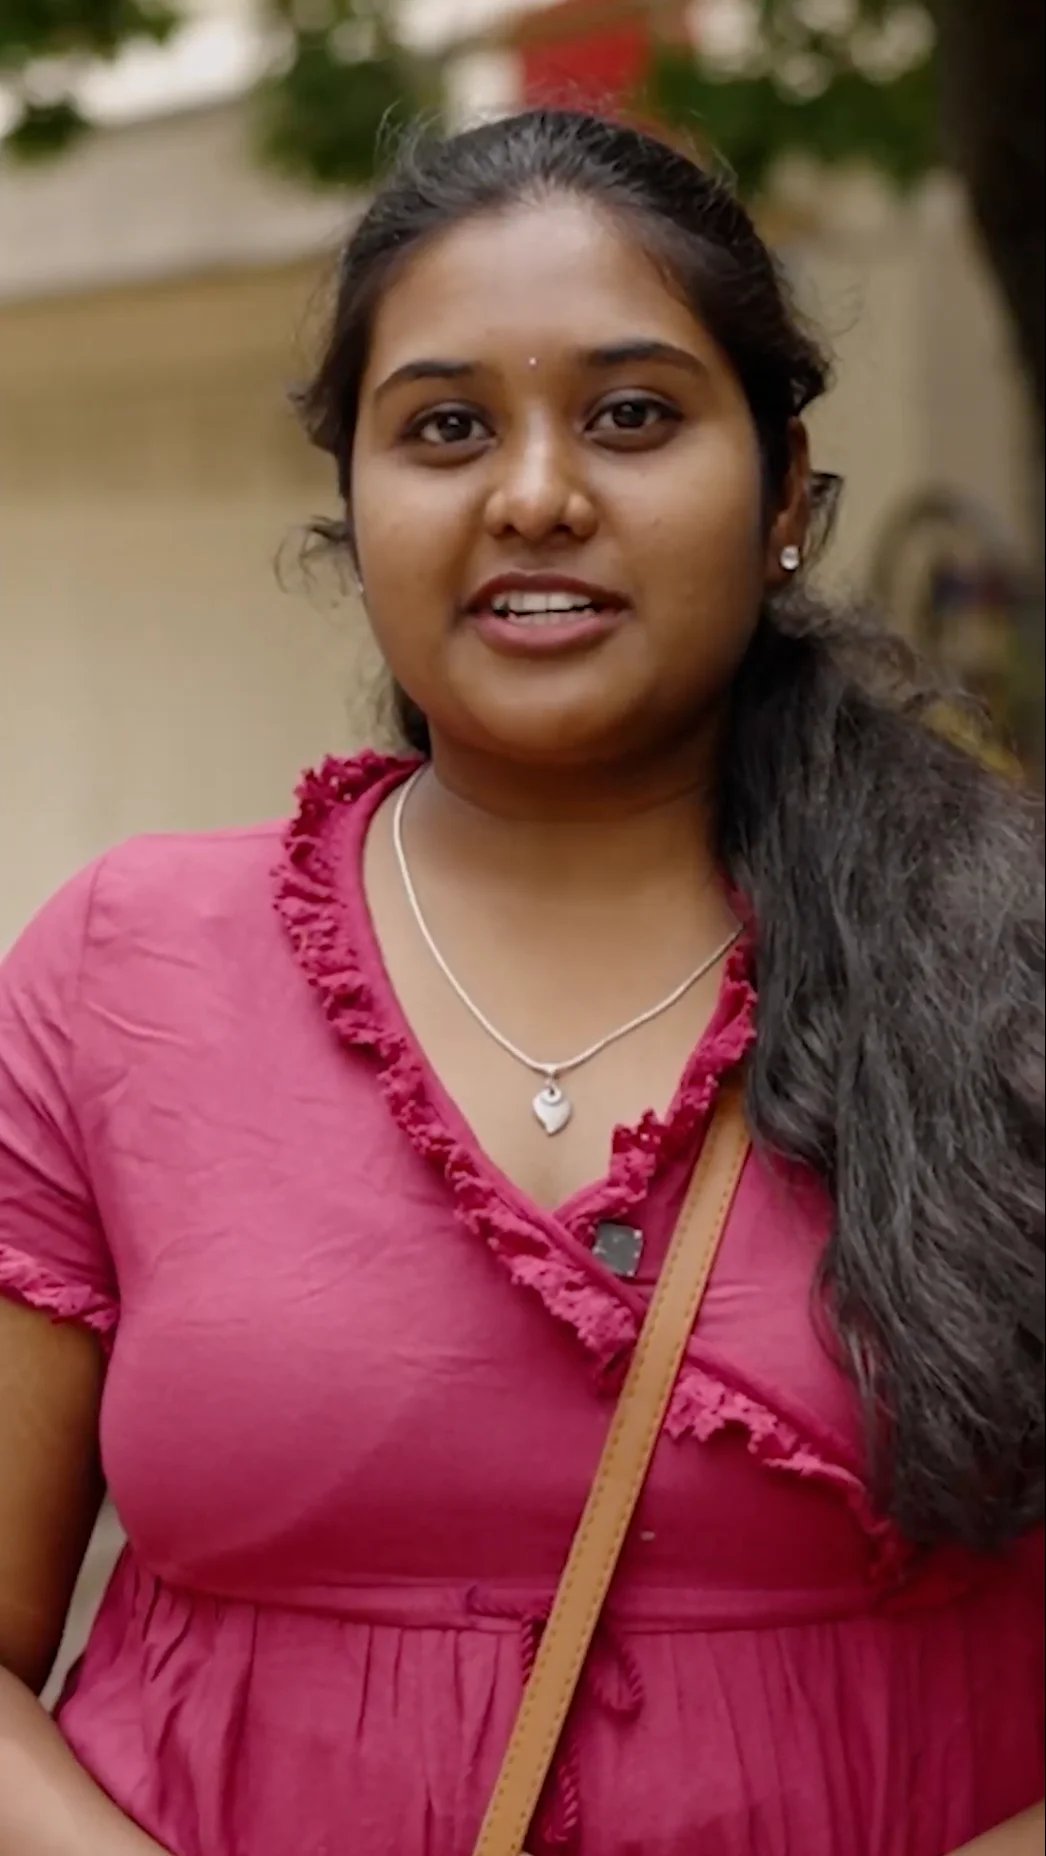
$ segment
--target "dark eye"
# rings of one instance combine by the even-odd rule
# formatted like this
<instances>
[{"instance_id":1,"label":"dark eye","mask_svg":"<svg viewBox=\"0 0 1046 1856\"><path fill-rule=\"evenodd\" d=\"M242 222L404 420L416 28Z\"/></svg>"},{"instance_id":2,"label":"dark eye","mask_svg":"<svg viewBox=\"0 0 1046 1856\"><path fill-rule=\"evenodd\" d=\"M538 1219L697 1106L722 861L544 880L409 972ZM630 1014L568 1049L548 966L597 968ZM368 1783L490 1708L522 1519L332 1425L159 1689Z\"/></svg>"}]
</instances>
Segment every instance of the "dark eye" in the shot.
<instances>
[{"instance_id":1,"label":"dark eye","mask_svg":"<svg viewBox=\"0 0 1046 1856\"><path fill-rule=\"evenodd\" d=\"M446 448L473 444L488 435L488 429L480 416L466 407L444 407L426 413L413 422L407 433L408 438L433 447Z\"/></svg>"},{"instance_id":2,"label":"dark eye","mask_svg":"<svg viewBox=\"0 0 1046 1856\"><path fill-rule=\"evenodd\" d=\"M663 432L669 424L678 422L679 413L666 402L648 395L633 395L620 398L603 406L591 422L590 430L602 436L629 438Z\"/></svg>"}]
</instances>

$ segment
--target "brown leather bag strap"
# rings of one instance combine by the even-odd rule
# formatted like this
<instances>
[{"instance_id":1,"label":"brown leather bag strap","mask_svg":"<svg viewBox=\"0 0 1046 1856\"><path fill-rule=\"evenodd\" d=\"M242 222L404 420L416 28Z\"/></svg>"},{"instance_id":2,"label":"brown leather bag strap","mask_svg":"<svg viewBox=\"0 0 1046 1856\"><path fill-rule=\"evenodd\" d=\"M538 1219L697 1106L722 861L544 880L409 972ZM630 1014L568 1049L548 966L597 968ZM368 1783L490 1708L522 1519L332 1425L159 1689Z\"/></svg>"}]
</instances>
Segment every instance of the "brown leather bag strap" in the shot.
<instances>
[{"instance_id":1,"label":"brown leather bag strap","mask_svg":"<svg viewBox=\"0 0 1046 1856\"><path fill-rule=\"evenodd\" d=\"M691 1331L694 1325L749 1146L739 1087L731 1081L723 1090L683 1205L631 1363L513 1729L473 1856L519 1856L546 1779L645 1478Z\"/></svg>"}]
</instances>

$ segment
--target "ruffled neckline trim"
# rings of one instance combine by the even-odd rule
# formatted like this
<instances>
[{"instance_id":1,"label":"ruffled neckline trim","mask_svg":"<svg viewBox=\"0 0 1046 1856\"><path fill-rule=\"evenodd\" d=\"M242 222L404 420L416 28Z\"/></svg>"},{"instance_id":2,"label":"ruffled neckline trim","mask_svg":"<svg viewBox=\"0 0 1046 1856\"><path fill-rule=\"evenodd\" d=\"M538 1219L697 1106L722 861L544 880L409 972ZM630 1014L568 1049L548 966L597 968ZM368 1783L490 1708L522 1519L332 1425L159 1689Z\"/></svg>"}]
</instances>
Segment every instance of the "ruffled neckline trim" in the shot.
<instances>
[{"instance_id":1,"label":"ruffled neckline trim","mask_svg":"<svg viewBox=\"0 0 1046 1856\"><path fill-rule=\"evenodd\" d=\"M392 1116L420 1155L444 1177L461 1223L489 1248L516 1284L535 1293L552 1316L574 1330L604 1390L619 1384L646 1308L642 1290L606 1271L577 1233L595 1219L628 1220L665 1166L697 1147L723 1078L742 1061L755 1036L752 933L747 927L727 958L717 1006L664 1118L649 1110L636 1125L615 1130L606 1180L577 1194L559 1213L547 1214L530 1202L482 1156L463 1121L457 1119L405 1023L384 970L362 891L352 895L347 851L356 851L356 869L368 823L384 797L416 768L418 761L367 752L351 759L330 758L300 781L297 813L286 830L283 856L275 872L275 902L297 957L338 1040L369 1058ZM688 1356L679 1376L665 1421L669 1437L705 1439L731 1424L744 1430L750 1453L764 1466L829 1483L842 1495L871 1543L873 1581L892 1585L909 1552L894 1526L874 1511L860 1474L759 1399L755 1390ZM359 836L351 848L344 833L351 822Z\"/></svg>"}]
</instances>

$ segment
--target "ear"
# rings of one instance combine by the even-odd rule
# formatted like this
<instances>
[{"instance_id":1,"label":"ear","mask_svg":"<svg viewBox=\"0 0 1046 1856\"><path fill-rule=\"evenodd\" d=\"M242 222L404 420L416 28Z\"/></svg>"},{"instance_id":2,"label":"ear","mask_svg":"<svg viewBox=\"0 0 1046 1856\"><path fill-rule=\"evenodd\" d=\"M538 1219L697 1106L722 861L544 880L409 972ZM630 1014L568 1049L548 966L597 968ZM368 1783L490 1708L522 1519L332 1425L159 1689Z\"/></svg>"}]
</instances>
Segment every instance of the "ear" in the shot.
<instances>
[{"instance_id":1,"label":"ear","mask_svg":"<svg viewBox=\"0 0 1046 1856\"><path fill-rule=\"evenodd\" d=\"M772 591L787 583L794 575L803 560L811 522L811 482L809 438L802 420L792 419L788 427L789 463L780 500L768 533L765 569L767 590Z\"/></svg>"}]
</instances>

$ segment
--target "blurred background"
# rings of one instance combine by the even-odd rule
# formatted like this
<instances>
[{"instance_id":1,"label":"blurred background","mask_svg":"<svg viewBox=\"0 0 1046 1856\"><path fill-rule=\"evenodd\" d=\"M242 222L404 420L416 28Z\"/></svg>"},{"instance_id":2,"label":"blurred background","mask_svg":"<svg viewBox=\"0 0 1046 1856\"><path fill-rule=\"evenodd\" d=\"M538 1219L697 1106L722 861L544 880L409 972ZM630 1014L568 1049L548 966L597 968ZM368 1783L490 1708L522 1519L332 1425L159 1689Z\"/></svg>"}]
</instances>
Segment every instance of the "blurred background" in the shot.
<instances>
[{"instance_id":1,"label":"blurred background","mask_svg":"<svg viewBox=\"0 0 1046 1856\"><path fill-rule=\"evenodd\" d=\"M340 243L402 126L421 114L455 124L526 102L611 100L686 137L730 166L837 356L839 383L812 423L816 462L846 478L840 525L823 572L844 591L867 594L981 695L1034 779L1043 767L1043 0L285 0L0 0L0 950L63 877L113 841L138 830L206 827L285 812L300 767L373 734L376 674L361 615L332 571L309 582L295 566L300 525L333 505L331 472L297 432L286 393L309 366ZM70 1631L78 1637L116 1536L107 1520Z\"/></svg>"}]
</instances>

